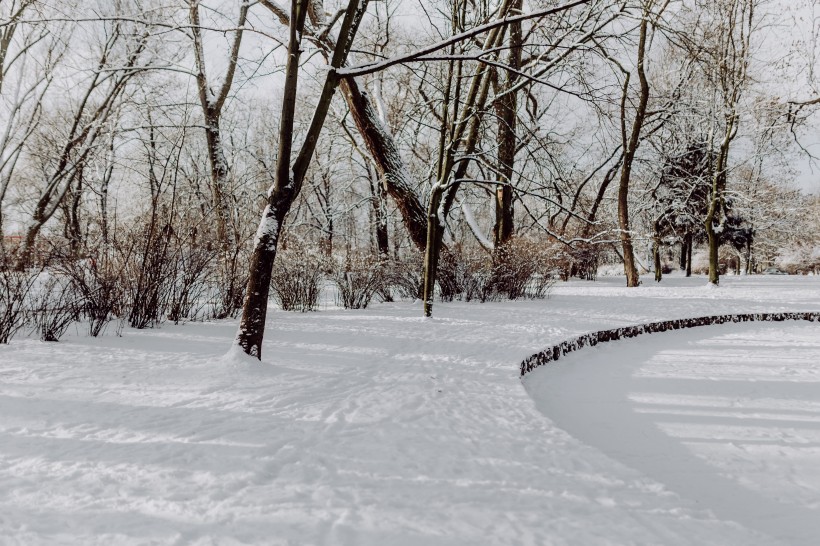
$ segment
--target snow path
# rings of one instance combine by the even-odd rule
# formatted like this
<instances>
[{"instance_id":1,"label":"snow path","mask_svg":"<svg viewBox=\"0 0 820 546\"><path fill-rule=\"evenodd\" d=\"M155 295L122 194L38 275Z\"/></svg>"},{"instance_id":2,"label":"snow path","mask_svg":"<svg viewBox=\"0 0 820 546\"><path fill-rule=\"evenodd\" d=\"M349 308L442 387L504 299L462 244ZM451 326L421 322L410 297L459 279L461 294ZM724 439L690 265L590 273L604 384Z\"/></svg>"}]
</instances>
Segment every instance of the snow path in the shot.
<instances>
[{"instance_id":1,"label":"snow path","mask_svg":"<svg viewBox=\"0 0 820 546\"><path fill-rule=\"evenodd\" d=\"M706 289L704 279L669 278L663 285L624 289L621 279L561 284L547 301L437 305L435 320L422 320L420 307L409 303L381 304L365 311L329 310L307 314L271 312L264 350L265 364L252 369L220 360L235 333L235 322L172 326L95 339L73 337L54 345L20 339L0 348L0 544L568 544L776 544L762 529L676 492L670 484L623 461L543 415L518 378L518 362L541 348L586 331L660 319L733 312L820 311L820 278L726 278L721 289ZM816 483L808 479L797 504L800 509L816 510ZM805 394L812 390L810 366L793 381ZM650 341L655 335L619 343ZM751 454L747 464L763 464Z\"/></svg>"},{"instance_id":2,"label":"snow path","mask_svg":"<svg viewBox=\"0 0 820 546\"><path fill-rule=\"evenodd\" d=\"M563 429L612 458L651 477L692 502L707 507L719 517L733 520L789 544L816 544L820 538L820 392L820 334L817 324L753 324L715 326L671 334L658 334L586 350L534 372L525 382L541 410Z\"/></svg>"}]
</instances>

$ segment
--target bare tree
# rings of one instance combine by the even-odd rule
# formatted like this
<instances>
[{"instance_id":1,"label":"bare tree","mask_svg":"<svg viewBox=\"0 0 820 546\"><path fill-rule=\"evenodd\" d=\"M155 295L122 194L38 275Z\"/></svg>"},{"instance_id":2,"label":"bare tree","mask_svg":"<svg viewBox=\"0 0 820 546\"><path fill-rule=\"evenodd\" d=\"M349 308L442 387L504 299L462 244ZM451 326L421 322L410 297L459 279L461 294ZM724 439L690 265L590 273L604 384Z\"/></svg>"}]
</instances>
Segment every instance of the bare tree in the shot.
<instances>
[{"instance_id":1,"label":"bare tree","mask_svg":"<svg viewBox=\"0 0 820 546\"><path fill-rule=\"evenodd\" d=\"M79 95L75 99L63 102L67 127L52 127L61 140L58 150L40 150L41 169L45 179L25 230L19 261L20 267L30 258L37 237L44 224L50 220L71 190L81 183L84 166L95 151L106 128L106 124L118 107L120 98L130 80L145 70L143 55L151 37L149 27L144 24L115 19L104 23L107 27L96 58L96 64L82 82ZM41 123L40 131L48 129Z\"/></svg>"},{"instance_id":2,"label":"bare tree","mask_svg":"<svg viewBox=\"0 0 820 546\"><path fill-rule=\"evenodd\" d=\"M695 34L687 43L693 57L697 59L712 88L713 98L713 120L710 138L710 148L715 148L709 204L704 224L709 246L709 282L718 285L720 276L719 259L720 233L723 229L726 216L726 189L729 166L729 156L733 142L738 134L741 117L741 102L749 82L749 66L751 55L751 37L756 24L755 14L760 0L717 0L697 3L703 16Z\"/></svg>"},{"instance_id":3,"label":"bare tree","mask_svg":"<svg viewBox=\"0 0 820 546\"><path fill-rule=\"evenodd\" d=\"M206 70L206 58L200 21L200 0L189 0L189 15L196 68L196 79L199 99L203 115L212 182L211 188L218 240L222 246L225 260L229 262L235 245L236 235L232 226L229 199L229 169L225 155L220 127L223 108L230 92L236 71L244 29L250 5L248 1L243 1L240 5L237 24L233 34L224 80L218 85L209 80Z\"/></svg>"},{"instance_id":4,"label":"bare tree","mask_svg":"<svg viewBox=\"0 0 820 546\"><path fill-rule=\"evenodd\" d=\"M244 353L261 359L261 354L272 268L284 220L300 190L328 112L331 100L341 80L338 70L344 65L367 5L367 0L350 0L337 39L326 78L305 140L294 160L293 156L293 133L302 42L310 0L292 0L289 16L289 32L287 50L287 60L279 134L279 149L274 183L268 191L267 202L257 232L251 257L250 272L236 343Z\"/></svg>"}]
</instances>

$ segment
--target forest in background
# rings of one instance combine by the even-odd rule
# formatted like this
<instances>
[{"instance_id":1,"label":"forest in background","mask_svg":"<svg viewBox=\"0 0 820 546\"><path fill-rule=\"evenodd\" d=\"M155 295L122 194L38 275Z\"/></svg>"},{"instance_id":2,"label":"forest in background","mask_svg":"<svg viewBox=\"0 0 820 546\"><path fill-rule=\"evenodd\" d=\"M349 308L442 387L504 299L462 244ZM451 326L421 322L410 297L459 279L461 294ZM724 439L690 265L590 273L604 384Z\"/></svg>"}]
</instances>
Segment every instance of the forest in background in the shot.
<instances>
[{"instance_id":1,"label":"forest in background","mask_svg":"<svg viewBox=\"0 0 820 546\"><path fill-rule=\"evenodd\" d=\"M758 273L773 265L789 273L816 273L820 265L820 199L797 185L798 165L812 159L813 115L820 100L816 63L820 17L811 1L782 4L769 0L514 0L184 1L136 0L96 1L0 0L0 343L29 326L45 340L55 340L80 319L98 336L111 321L142 329L159 323L241 317L237 344L246 353L260 358L269 293L285 310L313 310L327 281L334 283L340 307L363 308L375 299L420 298L429 317L435 300L544 297L557 279L594 279L600 271L618 269L632 287L678 269L719 283L720 274Z\"/></svg>"}]
</instances>

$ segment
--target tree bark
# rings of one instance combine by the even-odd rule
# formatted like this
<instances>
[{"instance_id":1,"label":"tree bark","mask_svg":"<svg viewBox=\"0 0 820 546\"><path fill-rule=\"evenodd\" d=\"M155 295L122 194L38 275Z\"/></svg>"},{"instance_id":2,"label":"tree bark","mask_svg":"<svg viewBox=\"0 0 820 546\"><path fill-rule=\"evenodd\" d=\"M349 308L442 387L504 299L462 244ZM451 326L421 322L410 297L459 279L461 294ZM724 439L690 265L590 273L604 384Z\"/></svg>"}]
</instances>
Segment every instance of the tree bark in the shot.
<instances>
[{"instance_id":1,"label":"tree bark","mask_svg":"<svg viewBox=\"0 0 820 546\"><path fill-rule=\"evenodd\" d=\"M661 240L658 223L656 222L654 226L653 235L653 245L652 250L653 252L654 278L656 282L660 282L662 279L662 268L660 248L661 246Z\"/></svg>"},{"instance_id":2,"label":"tree bark","mask_svg":"<svg viewBox=\"0 0 820 546\"><path fill-rule=\"evenodd\" d=\"M501 98L496 101L495 106L497 121L498 150L497 155L499 183L495 191L495 222L493 230L495 248L498 249L513 236L514 228L514 219L512 181L517 143L517 126L518 92L514 88L519 78L517 71L520 69L522 60L522 43L523 39L521 22L511 23L509 30L509 52L507 63L510 69L505 71L503 83L498 87ZM510 13L520 12L524 0L514 0L510 8Z\"/></svg>"},{"instance_id":3,"label":"tree bark","mask_svg":"<svg viewBox=\"0 0 820 546\"><path fill-rule=\"evenodd\" d=\"M424 257L424 269L422 293L424 317L431 317L433 305L438 262L442 243L443 227L440 222L438 215L444 190L442 186L437 185L432 189L427 211L427 240Z\"/></svg>"},{"instance_id":4,"label":"tree bark","mask_svg":"<svg viewBox=\"0 0 820 546\"><path fill-rule=\"evenodd\" d=\"M686 277L691 277L692 273L692 263L693 241L693 237L692 233L688 233L687 255L686 260Z\"/></svg>"},{"instance_id":5,"label":"tree bark","mask_svg":"<svg viewBox=\"0 0 820 546\"><path fill-rule=\"evenodd\" d=\"M395 201L411 240L419 250L424 250L426 243L426 216L425 209L418 197L407 169L402 159L395 141L384 126L367 94L362 91L354 78L342 80L341 88L353 120L369 154L372 158L387 192Z\"/></svg>"},{"instance_id":6,"label":"tree bark","mask_svg":"<svg viewBox=\"0 0 820 546\"><path fill-rule=\"evenodd\" d=\"M625 272L628 287L637 287L640 282L635 260L632 236L630 229L628 200L632 166L640 140L641 133L646 115L650 91L645 72L645 56L649 19L649 11L645 9L641 21L638 48L637 70L640 86L639 100L628 142L626 138L626 102L629 79L628 75L624 84L621 106L622 134L625 150L619 185L618 200L618 216Z\"/></svg>"},{"instance_id":7,"label":"tree bark","mask_svg":"<svg viewBox=\"0 0 820 546\"><path fill-rule=\"evenodd\" d=\"M707 236L709 263L708 277L711 284L718 285L720 277L719 258L720 237L715 228L715 224L723 207L726 179L726 170L728 163L729 148L734 134L734 116L730 114L727 119L726 131L720 146L716 163L712 177L712 184L709 205L704 223Z\"/></svg>"}]
</instances>

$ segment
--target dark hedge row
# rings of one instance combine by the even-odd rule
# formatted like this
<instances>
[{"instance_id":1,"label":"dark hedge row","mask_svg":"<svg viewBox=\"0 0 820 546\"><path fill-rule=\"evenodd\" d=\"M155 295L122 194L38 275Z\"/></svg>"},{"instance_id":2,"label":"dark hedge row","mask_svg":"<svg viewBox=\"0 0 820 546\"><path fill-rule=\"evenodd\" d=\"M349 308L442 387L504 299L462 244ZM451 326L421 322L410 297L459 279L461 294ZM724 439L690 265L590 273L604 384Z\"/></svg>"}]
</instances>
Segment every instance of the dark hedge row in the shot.
<instances>
[{"instance_id":1,"label":"dark hedge row","mask_svg":"<svg viewBox=\"0 0 820 546\"><path fill-rule=\"evenodd\" d=\"M524 360L520 366L521 377L538 367L559 359L563 355L573 352L587 346L594 346L600 343L635 337L642 334L652 333L719 324L760 321L775 322L790 320L801 320L813 322L820 322L820 312L783 312L781 313L759 313L718 315L656 322L639 325L622 327L585 334L562 342L533 355Z\"/></svg>"}]
</instances>

